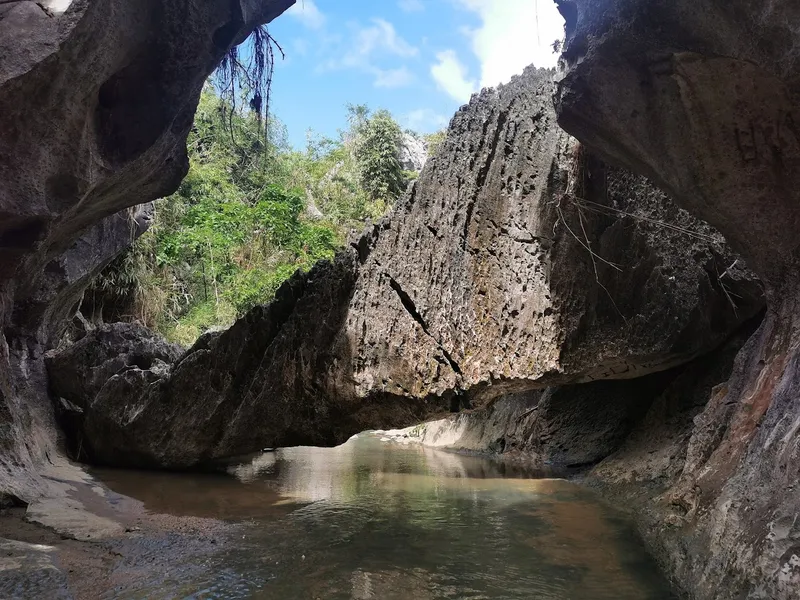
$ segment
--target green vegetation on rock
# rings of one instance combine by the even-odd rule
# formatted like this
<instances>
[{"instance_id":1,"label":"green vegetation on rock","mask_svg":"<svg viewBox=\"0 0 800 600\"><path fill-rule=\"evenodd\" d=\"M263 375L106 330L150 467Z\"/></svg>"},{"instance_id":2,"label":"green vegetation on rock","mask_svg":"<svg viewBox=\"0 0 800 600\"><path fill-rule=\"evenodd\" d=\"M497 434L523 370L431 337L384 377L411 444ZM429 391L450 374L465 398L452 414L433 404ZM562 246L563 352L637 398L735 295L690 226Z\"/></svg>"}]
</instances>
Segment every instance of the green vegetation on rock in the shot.
<instances>
[{"instance_id":1,"label":"green vegetation on rock","mask_svg":"<svg viewBox=\"0 0 800 600\"><path fill-rule=\"evenodd\" d=\"M387 111L370 112L365 106L349 106L349 127L334 140L309 133L307 148L301 152L289 148L282 123L271 117L265 132L258 113L235 110L209 86L203 93L188 143L190 171L175 194L156 202L154 225L130 250L115 260L96 278L86 295L82 311L94 321L139 320L176 342L189 345L205 330L227 326L253 306L270 301L281 284L299 269L307 270L318 260L331 259L351 232L362 228L365 220L382 217L404 190L412 175L404 172L396 158L402 130Z\"/></svg>"}]
</instances>

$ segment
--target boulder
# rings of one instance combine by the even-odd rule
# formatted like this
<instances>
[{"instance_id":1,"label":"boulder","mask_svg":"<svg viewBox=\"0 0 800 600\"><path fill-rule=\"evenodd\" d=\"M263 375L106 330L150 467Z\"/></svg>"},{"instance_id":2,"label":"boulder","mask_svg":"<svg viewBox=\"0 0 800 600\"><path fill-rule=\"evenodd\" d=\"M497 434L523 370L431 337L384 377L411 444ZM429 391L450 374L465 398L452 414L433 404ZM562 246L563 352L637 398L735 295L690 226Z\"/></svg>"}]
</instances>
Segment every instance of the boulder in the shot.
<instances>
[{"instance_id":1,"label":"boulder","mask_svg":"<svg viewBox=\"0 0 800 600\"><path fill-rule=\"evenodd\" d=\"M50 352L45 356L51 384L54 389L58 389L60 396L80 409L86 409L89 401L94 399L110 378L128 369L149 370L159 363L166 366L177 361L184 351L180 345L168 343L159 336L143 326L135 323L116 323L100 326L62 352Z\"/></svg>"},{"instance_id":2,"label":"boulder","mask_svg":"<svg viewBox=\"0 0 800 600\"><path fill-rule=\"evenodd\" d=\"M371 227L332 263L324 263L286 282L271 305L254 309L229 330L202 338L167 372L133 368L111 377L88 403L82 435L92 461L105 464L181 468L280 445L340 443L359 430L409 424L464 406L483 406L503 395L602 379L630 379L672 368L716 347L763 306L760 284L715 230L681 210L645 179L606 165L558 128L552 104L552 71L530 69L504 87L482 92L456 114L441 150L389 217ZM54 394L64 395L59 381L79 379L63 373L51 381ZM66 348L64 358L53 357L68 370L73 363Z\"/></svg>"}]
</instances>

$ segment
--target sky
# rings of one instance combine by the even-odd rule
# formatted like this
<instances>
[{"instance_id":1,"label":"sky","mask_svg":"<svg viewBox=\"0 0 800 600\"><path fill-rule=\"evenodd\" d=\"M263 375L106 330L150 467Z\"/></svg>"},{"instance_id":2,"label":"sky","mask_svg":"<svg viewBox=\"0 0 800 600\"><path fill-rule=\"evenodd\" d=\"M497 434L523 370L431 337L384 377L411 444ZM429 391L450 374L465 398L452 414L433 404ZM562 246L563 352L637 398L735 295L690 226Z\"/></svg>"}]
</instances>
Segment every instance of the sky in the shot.
<instances>
[{"instance_id":1,"label":"sky","mask_svg":"<svg viewBox=\"0 0 800 600\"><path fill-rule=\"evenodd\" d=\"M286 59L277 58L272 90L271 112L286 125L290 143L297 149L305 148L308 128L319 134L334 137L346 124L346 104L367 104L372 109L387 108L402 126L425 134L444 128L458 108L475 92L507 81L530 64L542 67L554 67L558 56L552 50L553 41L563 38L563 22L552 0L297 0L297 4L269 25L270 32L286 53Z\"/></svg>"}]
</instances>

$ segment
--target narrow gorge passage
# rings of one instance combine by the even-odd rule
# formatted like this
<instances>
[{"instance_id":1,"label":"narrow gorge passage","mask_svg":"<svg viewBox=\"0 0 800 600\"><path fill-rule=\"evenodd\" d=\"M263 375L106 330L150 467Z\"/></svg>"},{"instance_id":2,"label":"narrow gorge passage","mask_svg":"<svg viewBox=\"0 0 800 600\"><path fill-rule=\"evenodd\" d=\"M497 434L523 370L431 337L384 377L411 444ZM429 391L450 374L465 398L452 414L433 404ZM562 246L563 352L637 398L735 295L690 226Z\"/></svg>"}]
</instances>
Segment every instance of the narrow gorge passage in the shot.
<instances>
[{"instance_id":1,"label":"narrow gorge passage","mask_svg":"<svg viewBox=\"0 0 800 600\"><path fill-rule=\"evenodd\" d=\"M730 0L395 0L377 3L318 0L0 0L0 598L129 599L139 598L436 599L796 600L800 595L800 452L797 200L800 6L795 2Z\"/></svg>"}]
</instances>

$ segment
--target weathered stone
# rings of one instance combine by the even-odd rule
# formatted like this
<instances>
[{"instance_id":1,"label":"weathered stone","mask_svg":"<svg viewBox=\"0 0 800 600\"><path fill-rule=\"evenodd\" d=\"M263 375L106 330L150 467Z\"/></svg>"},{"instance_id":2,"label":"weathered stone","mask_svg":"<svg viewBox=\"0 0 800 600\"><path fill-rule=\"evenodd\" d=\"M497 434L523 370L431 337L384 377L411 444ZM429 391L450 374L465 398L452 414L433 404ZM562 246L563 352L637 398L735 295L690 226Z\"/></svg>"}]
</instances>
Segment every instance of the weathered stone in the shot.
<instances>
[{"instance_id":1,"label":"weathered stone","mask_svg":"<svg viewBox=\"0 0 800 600\"><path fill-rule=\"evenodd\" d=\"M170 344L148 329L138 324L117 323L101 326L71 346L68 352L50 352L46 359L51 385L59 391L59 395L81 409L87 408L88 402L96 397L107 380L127 369L134 368L145 370L152 368L157 361L167 364L175 363L183 353L183 348L176 344Z\"/></svg>"},{"instance_id":2,"label":"weathered stone","mask_svg":"<svg viewBox=\"0 0 800 600\"><path fill-rule=\"evenodd\" d=\"M620 164L647 175L672 194L678 204L717 227L763 280L769 307L764 323L740 353L729 382L712 395L692 434L682 473L671 492L675 504L684 507L683 542L672 545L668 563L678 580L700 598L764 597L779 600L796 598L800 577L798 533L794 525L800 512L800 495L790 488L800 477L800 375L798 371L800 248L797 226L800 219L800 105L800 69L796 50L800 42L800 6L795 2L655 0L567 0L559 2L567 21L567 43L563 55L567 70L557 96L560 124L592 148Z\"/></svg>"},{"instance_id":3,"label":"weathered stone","mask_svg":"<svg viewBox=\"0 0 800 600\"><path fill-rule=\"evenodd\" d=\"M5 598L50 598L54 600L71 600L73 597L69 590L66 575L59 567L56 557L56 547L39 544L32 544L0 538L0 595Z\"/></svg>"},{"instance_id":4,"label":"weathered stone","mask_svg":"<svg viewBox=\"0 0 800 600\"><path fill-rule=\"evenodd\" d=\"M542 469L554 469L562 473L596 464L620 448L637 423L642 419L654 397L666 386L673 376L672 370L633 380L607 381L538 390L502 396L485 409L465 412L401 430L388 432L389 436L433 447L495 453L522 459Z\"/></svg>"},{"instance_id":5,"label":"weathered stone","mask_svg":"<svg viewBox=\"0 0 800 600\"><path fill-rule=\"evenodd\" d=\"M273 305L257 308L227 331L201 339L166 375L133 368L111 377L87 406L83 439L93 461L111 464L181 467L279 445L338 443L361 429L410 424L452 407L486 404L501 395L561 384L636 377L671 368L717 346L763 303L758 283L726 246L717 232L680 210L644 179L605 166L557 127L551 101L553 72L530 70L498 90L485 90L454 117L444 145L388 220L380 221L332 264L323 264L284 285ZM75 363L68 348L60 361L64 369ZM64 396L55 380L52 391Z\"/></svg>"},{"instance_id":6,"label":"weathered stone","mask_svg":"<svg viewBox=\"0 0 800 600\"><path fill-rule=\"evenodd\" d=\"M407 132L403 132L398 150L398 159L402 168L407 171L421 172L428 158L428 149L427 144L424 139L414 134Z\"/></svg>"}]
</instances>

